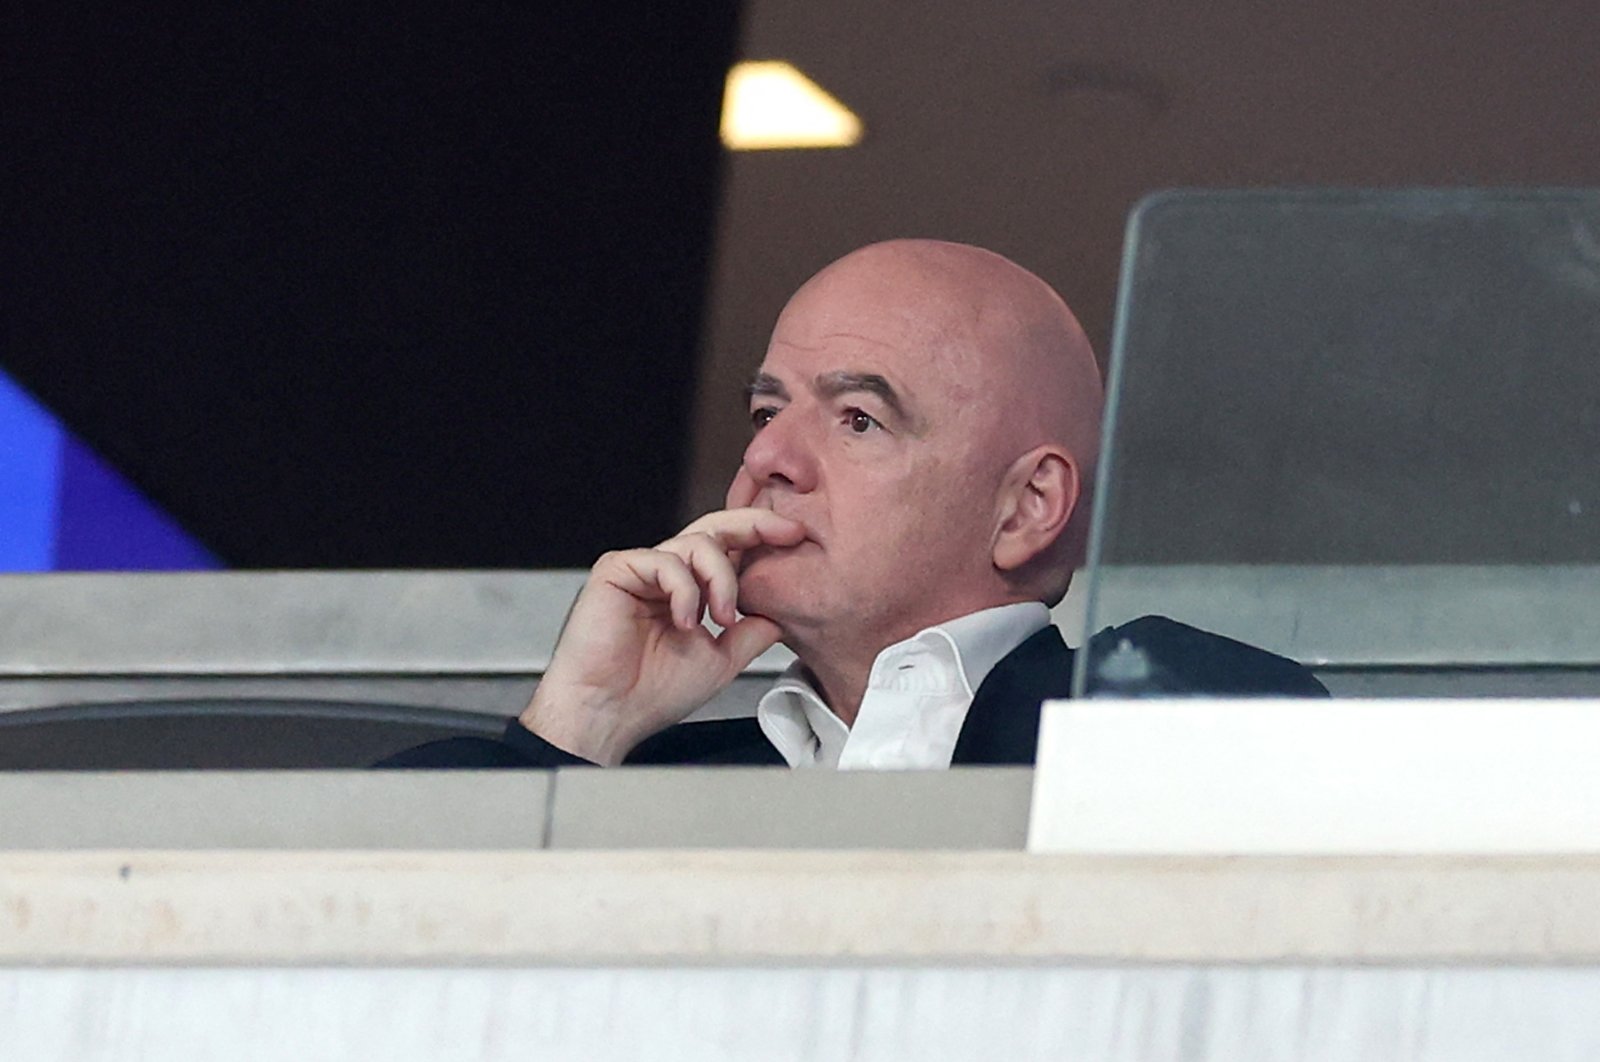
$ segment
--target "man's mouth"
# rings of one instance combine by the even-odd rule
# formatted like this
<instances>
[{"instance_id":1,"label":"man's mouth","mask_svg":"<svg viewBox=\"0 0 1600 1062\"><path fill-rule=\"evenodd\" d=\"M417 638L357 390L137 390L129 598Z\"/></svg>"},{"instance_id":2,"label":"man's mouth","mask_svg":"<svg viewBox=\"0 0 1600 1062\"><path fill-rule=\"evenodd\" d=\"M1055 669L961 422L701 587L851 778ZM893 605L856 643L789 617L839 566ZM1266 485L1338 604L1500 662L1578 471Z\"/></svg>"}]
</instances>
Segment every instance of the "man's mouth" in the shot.
<instances>
[{"instance_id":1,"label":"man's mouth","mask_svg":"<svg viewBox=\"0 0 1600 1062\"><path fill-rule=\"evenodd\" d=\"M789 546L763 544L741 552L738 571L743 572L758 560L783 557L808 548L821 548L813 538L808 537L793 545Z\"/></svg>"},{"instance_id":2,"label":"man's mouth","mask_svg":"<svg viewBox=\"0 0 1600 1062\"><path fill-rule=\"evenodd\" d=\"M793 548L808 545L821 545L820 537L808 522L796 516L774 509L777 514L801 526L805 533L805 537Z\"/></svg>"},{"instance_id":3,"label":"man's mouth","mask_svg":"<svg viewBox=\"0 0 1600 1062\"><path fill-rule=\"evenodd\" d=\"M772 496L765 494L760 494L749 503L752 508L765 509L795 523L800 525L805 532L805 540L795 545L800 546L808 543L821 546L821 540L807 521L781 508L775 504Z\"/></svg>"}]
</instances>

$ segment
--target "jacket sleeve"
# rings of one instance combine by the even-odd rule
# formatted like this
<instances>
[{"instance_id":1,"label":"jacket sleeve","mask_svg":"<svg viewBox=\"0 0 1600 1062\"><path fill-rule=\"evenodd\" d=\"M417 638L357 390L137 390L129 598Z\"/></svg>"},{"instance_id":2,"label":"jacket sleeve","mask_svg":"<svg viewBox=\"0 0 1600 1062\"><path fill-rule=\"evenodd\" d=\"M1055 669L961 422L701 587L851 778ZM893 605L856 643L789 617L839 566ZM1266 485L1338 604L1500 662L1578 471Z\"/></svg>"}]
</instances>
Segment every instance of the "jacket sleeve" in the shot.
<instances>
[{"instance_id":1,"label":"jacket sleeve","mask_svg":"<svg viewBox=\"0 0 1600 1062\"><path fill-rule=\"evenodd\" d=\"M404 750L375 764L379 769L510 768L553 768L577 766L595 766L591 762L558 748L529 731L514 718L509 720L500 739L462 736L433 741Z\"/></svg>"}]
</instances>

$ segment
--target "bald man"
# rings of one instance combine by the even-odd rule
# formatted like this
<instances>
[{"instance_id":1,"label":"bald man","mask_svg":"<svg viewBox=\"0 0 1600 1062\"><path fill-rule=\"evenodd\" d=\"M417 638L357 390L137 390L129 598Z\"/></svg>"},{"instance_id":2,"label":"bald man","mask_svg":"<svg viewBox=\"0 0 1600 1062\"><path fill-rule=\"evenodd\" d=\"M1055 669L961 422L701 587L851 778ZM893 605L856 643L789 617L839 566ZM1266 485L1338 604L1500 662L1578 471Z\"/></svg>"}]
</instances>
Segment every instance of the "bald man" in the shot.
<instances>
[{"instance_id":1,"label":"bald man","mask_svg":"<svg viewBox=\"0 0 1600 1062\"><path fill-rule=\"evenodd\" d=\"M727 494L727 508L708 514L653 548L608 553L596 561L533 700L497 744L458 739L405 753L389 765L537 765L649 763L764 763L827 767L940 768L956 763L1032 763L1040 701L1069 695L1072 654L1048 618L1085 553L1102 402L1100 378L1088 340L1064 301L1039 278L997 254L961 244L900 239L863 248L824 268L794 295L776 323L765 358L748 389L752 437ZM759 703L756 718L676 725L727 685L760 653L781 640L798 660Z\"/></svg>"}]
</instances>

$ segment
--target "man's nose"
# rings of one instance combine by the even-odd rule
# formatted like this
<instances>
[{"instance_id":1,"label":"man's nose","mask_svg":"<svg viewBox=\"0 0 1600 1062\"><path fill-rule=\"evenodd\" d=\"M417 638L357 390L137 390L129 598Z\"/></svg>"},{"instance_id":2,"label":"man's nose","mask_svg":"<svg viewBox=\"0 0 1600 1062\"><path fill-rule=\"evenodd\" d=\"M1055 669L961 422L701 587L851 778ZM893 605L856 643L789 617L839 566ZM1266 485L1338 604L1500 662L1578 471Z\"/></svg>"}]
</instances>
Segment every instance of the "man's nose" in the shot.
<instances>
[{"instance_id":1,"label":"man's nose","mask_svg":"<svg viewBox=\"0 0 1600 1062\"><path fill-rule=\"evenodd\" d=\"M754 434L743 455L743 469L758 487L785 487L801 493L809 492L815 488L817 475L816 456L816 439L801 415L791 408L781 411Z\"/></svg>"}]
</instances>

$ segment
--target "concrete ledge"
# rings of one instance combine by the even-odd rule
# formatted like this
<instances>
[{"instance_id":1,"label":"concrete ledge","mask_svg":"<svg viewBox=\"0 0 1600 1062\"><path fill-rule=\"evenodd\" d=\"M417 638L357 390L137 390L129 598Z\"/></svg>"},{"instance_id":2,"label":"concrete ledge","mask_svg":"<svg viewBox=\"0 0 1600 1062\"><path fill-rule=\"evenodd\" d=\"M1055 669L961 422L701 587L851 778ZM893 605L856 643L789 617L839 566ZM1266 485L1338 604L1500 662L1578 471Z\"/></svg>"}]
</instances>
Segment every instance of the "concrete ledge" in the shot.
<instances>
[{"instance_id":1,"label":"concrete ledge","mask_svg":"<svg viewBox=\"0 0 1600 1062\"><path fill-rule=\"evenodd\" d=\"M1564 964L1600 962L1600 857L1488 858L1100 858L999 853L547 852L132 852L0 853L0 965L650 964L697 963L1031 964L1041 962L1467 964Z\"/></svg>"},{"instance_id":2,"label":"concrete ledge","mask_svg":"<svg viewBox=\"0 0 1600 1062\"><path fill-rule=\"evenodd\" d=\"M256 572L155 574L53 574L0 576L0 678L124 676L508 676L526 680L542 673L585 571L527 572ZM1149 613L1164 614L1286 654L1318 667L1600 667L1600 566L1529 567L1239 566L1117 567L1106 572L1088 622L1096 629ZM1073 645L1082 641L1090 586L1082 574L1052 616ZM793 659L780 646L760 657L746 672L754 677L776 674Z\"/></svg>"},{"instance_id":3,"label":"concrete ledge","mask_svg":"<svg viewBox=\"0 0 1600 1062\"><path fill-rule=\"evenodd\" d=\"M567 610L587 574L580 571L516 572L293 572L105 574L73 573L0 577L0 675L29 675L512 674L535 675L544 671Z\"/></svg>"},{"instance_id":4,"label":"concrete ledge","mask_svg":"<svg viewBox=\"0 0 1600 1062\"><path fill-rule=\"evenodd\" d=\"M0 772L0 850L167 849L498 849L539 848L545 844L554 771L226 771L52 772Z\"/></svg>"},{"instance_id":5,"label":"concrete ledge","mask_svg":"<svg viewBox=\"0 0 1600 1062\"><path fill-rule=\"evenodd\" d=\"M708 769L634 768L618 771L560 770L553 793L549 847L582 849L749 848L783 849L1022 850L1026 845L1034 776L1032 768L962 768L945 771L872 771L828 772L729 767Z\"/></svg>"},{"instance_id":6,"label":"concrete ledge","mask_svg":"<svg viewBox=\"0 0 1600 1062\"><path fill-rule=\"evenodd\" d=\"M920 772L795 772L774 768L679 768L608 770L580 768L567 770L0 772L0 817L0 850L167 849L345 849L349 850L508 849L772 849L1023 850L1027 837L1033 773L1030 768L973 768Z\"/></svg>"}]
</instances>

